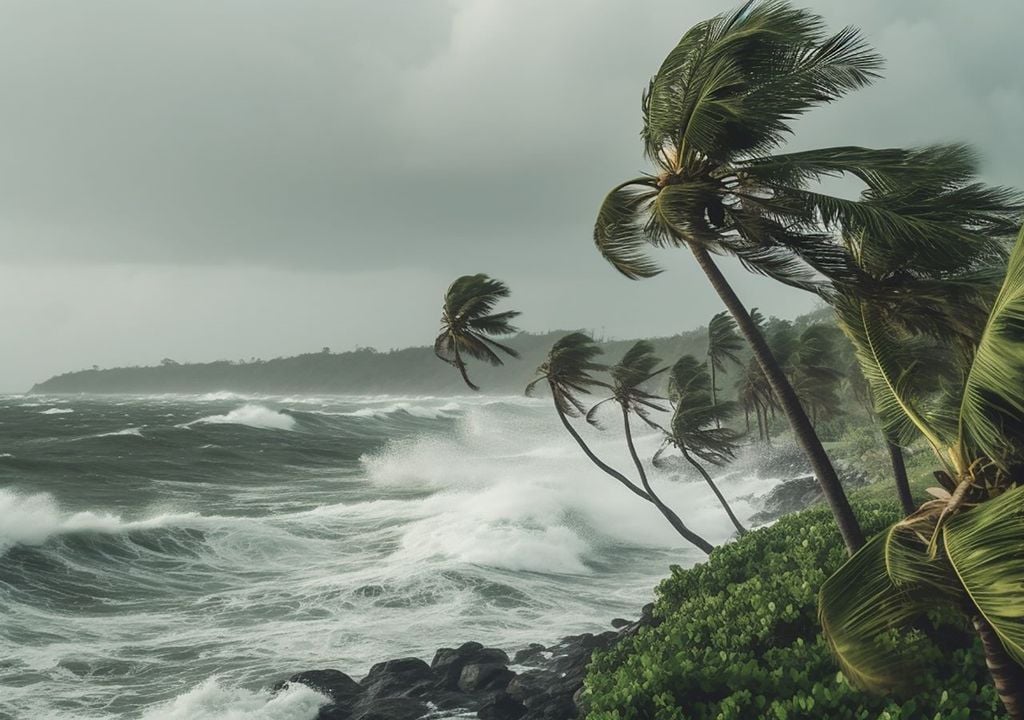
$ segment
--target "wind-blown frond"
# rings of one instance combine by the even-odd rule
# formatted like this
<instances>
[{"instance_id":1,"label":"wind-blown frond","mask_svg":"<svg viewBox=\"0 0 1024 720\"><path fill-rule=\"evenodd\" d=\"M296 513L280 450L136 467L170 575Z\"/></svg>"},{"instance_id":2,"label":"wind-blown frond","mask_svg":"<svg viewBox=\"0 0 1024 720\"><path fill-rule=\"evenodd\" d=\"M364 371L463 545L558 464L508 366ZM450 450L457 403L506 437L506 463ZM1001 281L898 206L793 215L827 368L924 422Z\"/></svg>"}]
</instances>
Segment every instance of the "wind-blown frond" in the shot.
<instances>
[{"instance_id":1,"label":"wind-blown frond","mask_svg":"<svg viewBox=\"0 0 1024 720\"><path fill-rule=\"evenodd\" d=\"M720 423L729 419L736 411L736 403L730 401L713 403L711 392L710 376L705 365L691 355L683 355L669 370L669 398L675 408L668 433L668 440L679 449L690 453L704 461L720 466L735 458L739 439L739 434L729 428L719 427Z\"/></svg>"},{"instance_id":2,"label":"wind-blown frond","mask_svg":"<svg viewBox=\"0 0 1024 720\"><path fill-rule=\"evenodd\" d=\"M994 629L1006 650L1017 663L1024 665L1024 552L1021 547L1024 536L1024 487L1016 487L996 498L951 518L943 530L944 546L950 562L971 601Z\"/></svg>"},{"instance_id":3,"label":"wind-blown frond","mask_svg":"<svg viewBox=\"0 0 1024 720\"><path fill-rule=\"evenodd\" d=\"M888 693L909 688L922 673L922 661L926 655L927 644L919 634L907 630L911 622L937 603L948 600L955 603L956 589L951 583L943 583L938 592L934 583L941 583L943 568L941 560L928 560L922 544L900 529L894 528L871 540L822 585L819 595L819 614L824 636L847 678L857 687L879 693ZM895 561L900 566L893 572L889 564Z\"/></svg>"},{"instance_id":4,"label":"wind-blown frond","mask_svg":"<svg viewBox=\"0 0 1024 720\"><path fill-rule=\"evenodd\" d=\"M969 462L980 457L988 458L1005 471L1024 455L1024 329L1024 231L1022 231L1007 267L1005 279L1001 290L993 305L965 380L959 406L959 446Z\"/></svg>"},{"instance_id":5,"label":"wind-blown frond","mask_svg":"<svg viewBox=\"0 0 1024 720\"><path fill-rule=\"evenodd\" d=\"M651 178L636 178L613 189L604 200L598 214L594 230L594 242L603 257L625 276L631 279L652 277L660 272L659 267L647 256L644 248L650 243L646 230L649 208L658 193Z\"/></svg>"},{"instance_id":6,"label":"wind-blown frond","mask_svg":"<svg viewBox=\"0 0 1024 720\"><path fill-rule=\"evenodd\" d=\"M474 390L480 390L468 377L463 355L497 366L503 365L503 361L496 351L515 357L519 356L516 350L493 339L491 335L507 335L518 331L512 322L520 313L516 311L492 312L498 302L510 295L508 287L499 280L491 278L484 274L464 275L455 280L446 291L442 311L441 330L434 343L435 356L459 369L467 386Z\"/></svg>"},{"instance_id":7,"label":"wind-blown frond","mask_svg":"<svg viewBox=\"0 0 1024 720\"><path fill-rule=\"evenodd\" d=\"M849 28L829 37L819 16L781 2L748 2L734 12L720 15L693 27L666 58L644 97L644 141L649 158L666 166L672 162L663 152L666 146L711 156L724 151L735 154L767 149L780 143L789 131L791 121L814 106L833 101L849 91L870 83L882 65L878 56L869 49L857 31Z\"/></svg>"},{"instance_id":8,"label":"wind-blown frond","mask_svg":"<svg viewBox=\"0 0 1024 720\"><path fill-rule=\"evenodd\" d=\"M745 343L738 333L735 321L726 310L713 316L708 325L708 344L707 355L709 360L717 371L724 371L727 361L738 365L742 362L739 353L743 350Z\"/></svg>"},{"instance_id":9,"label":"wind-blown frond","mask_svg":"<svg viewBox=\"0 0 1024 720\"><path fill-rule=\"evenodd\" d=\"M546 382L552 393L555 404L562 413L571 417L578 417L585 414L586 408L579 395L588 394L596 387L608 388L608 383L596 379L592 374L605 371L608 367L594 360L604 352L589 335L577 332L562 337L554 343L545 360L537 369L538 376L526 386L526 394L531 395L539 383Z\"/></svg>"},{"instance_id":10,"label":"wind-blown frond","mask_svg":"<svg viewBox=\"0 0 1024 720\"><path fill-rule=\"evenodd\" d=\"M871 304L855 298L845 296L836 300L835 308L838 325L852 343L865 379L870 387L876 410L887 436L904 445L922 434L939 454L948 446L955 419L933 402L928 394L933 388L935 372L921 367L931 360L942 359L943 349L930 354L924 349L926 340L895 332L893 327L882 322ZM928 384L922 389L921 380L927 380Z\"/></svg>"}]
</instances>

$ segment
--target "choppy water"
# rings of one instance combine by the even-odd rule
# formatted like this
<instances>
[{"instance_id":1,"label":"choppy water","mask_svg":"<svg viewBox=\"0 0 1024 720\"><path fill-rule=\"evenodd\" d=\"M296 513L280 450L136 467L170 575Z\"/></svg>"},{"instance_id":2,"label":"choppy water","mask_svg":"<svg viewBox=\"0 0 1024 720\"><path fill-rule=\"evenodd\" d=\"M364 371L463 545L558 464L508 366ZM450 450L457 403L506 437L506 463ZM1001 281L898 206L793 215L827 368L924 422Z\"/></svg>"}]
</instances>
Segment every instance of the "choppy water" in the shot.
<instances>
[{"instance_id":1,"label":"choppy water","mask_svg":"<svg viewBox=\"0 0 1024 720\"><path fill-rule=\"evenodd\" d=\"M305 720L314 717L322 697L302 687L272 698L263 688L295 670L331 666L358 676L377 660L409 654L429 658L436 647L474 640L511 649L575 632L604 630L612 616L635 616L671 563L690 564L700 555L682 544L657 514L589 465L559 426L546 401L520 398L437 398L245 397L220 395L92 398L0 397L0 719ZM656 472L666 498L694 528L717 541L730 535L727 520L702 483L673 482ZM748 516L775 481L736 471L722 485L741 517ZM600 450L623 468L628 461L613 432L588 431ZM657 439L641 439L651 454Z\"/></svg>"}]
</instances>

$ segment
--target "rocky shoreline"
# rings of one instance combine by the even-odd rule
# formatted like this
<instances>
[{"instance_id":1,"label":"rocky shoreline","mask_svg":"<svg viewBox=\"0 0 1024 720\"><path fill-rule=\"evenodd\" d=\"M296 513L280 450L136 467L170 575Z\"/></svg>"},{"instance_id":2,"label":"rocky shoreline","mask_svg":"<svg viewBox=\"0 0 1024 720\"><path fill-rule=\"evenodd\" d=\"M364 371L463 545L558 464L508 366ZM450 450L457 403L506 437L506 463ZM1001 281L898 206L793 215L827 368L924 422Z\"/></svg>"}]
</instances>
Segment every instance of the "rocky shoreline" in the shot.
<instances>
[{"instance_id":1,"label":"rocky shoreline","mask_svg":"<svg viewBox=\"0 0 1024 720\"><path fill-rule=\"evenodd\" d=\"M394 659L374 665L366 676L358 681L336 669L311 670L298 673L277 684L274 689L278 691L293 683L305 685L326 695L332 701L320 708L317 720L419 720L423 718L479 718L483 720L566 720L581 715L581 693L587 666L594 651L607 648L645 626L654 624L653 603L644 607L638 621L612 620L613 630L597 634L589 633L566 637L549 647L534 643L511 657L503 650L468 642L457 648L439 648L430 663L411 657Z\"/></svg>"}]
</instances>

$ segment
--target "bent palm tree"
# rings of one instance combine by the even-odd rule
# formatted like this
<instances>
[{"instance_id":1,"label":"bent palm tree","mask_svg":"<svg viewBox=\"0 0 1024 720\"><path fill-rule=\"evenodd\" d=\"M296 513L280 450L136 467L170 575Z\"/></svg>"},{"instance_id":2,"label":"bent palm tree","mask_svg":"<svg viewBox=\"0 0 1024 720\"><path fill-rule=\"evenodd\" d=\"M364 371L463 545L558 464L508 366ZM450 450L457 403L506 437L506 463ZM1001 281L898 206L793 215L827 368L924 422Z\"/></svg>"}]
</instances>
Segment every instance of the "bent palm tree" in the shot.
<instances>
[{"instance_id":1,"label":"bent palm tree","mask_svg":"<svg viewBox=\"0 0 1024 720\"><path fill-rule=\"evenodd\" d=\"M709 555L713 547L708 541L687 527L673 510L669 508L653 489L636 449L630 424L631 415L635 414L651 427L661 430L650 418L650 411L666 411L659 403L660 398L644 389L643 385L668 368L656 369L661 360L654 355L653 347L648 341L639 341L632 346L618 363L610 368L612 396L596 404L587 415L587 421L596 424L595 415L598 408L606 402L616 402L621 412L627 447L644 489L651 501L681 536Z\"/></svg>"},{"instance_id":2,"label":"bent palm tree","mask_svg":"<svg viewBox=\"0 0 1024 720\"><path fill-rule=\"evenodd\" d=\"M509 296L509 288L502 282L482 274L461 276L450 285L445 295L441 320L441 331L435 340L434 351L437 357L457 368L465 384L474 391L480 390L468 377L463 354L496 366L502 366L503 362L496 350L518 359L519 355L516 350L494 340L491 336L509 335L518 331L511 321L521 313L514 311L491 313L499 301Z\"/></svg>"},{"instance_id":3,"label":"bent palm tree","mask_svg":"<svg viewBox=\"0 0 1024 720\"><path fill-rule=\"evenodd\" d=\"M713 316L708 325L708 341L707 358L710 371L711 402L713 406L717 404L717 373L725 370L726 360L738 366L742 363L739 354L744 345L742 339L736 332L736 323L726 310ZM716 418L716 424L720 421Z\"/></svg>"},{"instance_id":4,"label":"bent palm tree","mask_svg":"<svg viewBox=\"0 0 1024 720\"><path fill-rule=\"evenodd\" d=\"M593 378L593 373L606 371L608 366L595 362L596 358L604 352L589 335L577 332L565 336L554 343L545 360L537 369L538 376L526 386L525 394L529 396L533 394L537 385L544 381L548 386L556 412L563 426L592 463L642 499L650 501L650 496L627 477L608 465L596 455L569 421L570 417L576 418L586 414L586 407L578 395L589 394L594 387L609 388L608 383Z\"/></svg>"},{"instance_id":5,"label":"bent palm tree","mask_svg":"<svg viewBox=\"0 0 1024 720\"><path fill-rule=\"evenodd\" d=\"M666 433L666 443L678 449L684 459L696 469L711 489L741 536L747 529L741 524L724 496L699 460L719 466L735 459L739 436L734 430L721 427L721 421L729 418L735 410L736 404L732 402L713 402L712 385L706 368L691 355L684 355L670 369L669 399L674 407L670 428Z\"/></svg>"},{"instance_id":6,"label":"bent palm tree","mask_svg":"<svg viewBox=\"0 0 1024 720\"><path fill-rule=\"evenodd\" d=\"M1001 289L991 307L977 343L961 359L961 382L940 396L920 396L913 384L915 359L863 301L846 299L837 307L876 399L876 409L891 431L913 428L927 439L943 468L935 473L943 487L930 490L936 498L868 543L821 587L819 611L825 636L849 679L864 688L887 692L913 679L919 633L895 634L937 605L967 611L981 641L997 691L1011 719L1024 718L1024 602L1019 579L1024 576L1024 555L1020 551L1024 528L1024 333L1024 231L1009 261Z\"/></svg>"},{"instance_id":7,"label":"bent palm tree","mask_svg":"<svg viewBox=\"0 0 1024 720\"><path fill-rule=\"evenodd\" d=\"M643 96L643 139L647 156L657 171L616 185L605 199L597 217L593 239L602 255L628 278L644 278L660 272L644 251L647 245L687 247L736 321L739 330L750 345L813 468L849 550L861 546L863 537L836 473L790 383L731 286L712 259L711 253L734 255L748 268L787 284L829 296L834 287L862 288L866 281L844 245L825 229L869 230L907 248L914 248L913 261L925 267L936 238L959 237L962 244L991 243L984 233L990 214L980 213L970 234L947 224L945 210L950 201L986 192L959 182L940 186L930 180L936 169L956 161L955 152L941 146L912 150L842 147L774 154L791 132L792 121L814 107L831 102L874 81L882 63L854 28L827 35L821 17L779 1L749 2L731 13L695 25L668 55ZM921 185L935 191L898 206L880 206L870 197L852 201L820 192L813 184L824 175L852 175L873 190Z\"/></svg>"}]
</instances>

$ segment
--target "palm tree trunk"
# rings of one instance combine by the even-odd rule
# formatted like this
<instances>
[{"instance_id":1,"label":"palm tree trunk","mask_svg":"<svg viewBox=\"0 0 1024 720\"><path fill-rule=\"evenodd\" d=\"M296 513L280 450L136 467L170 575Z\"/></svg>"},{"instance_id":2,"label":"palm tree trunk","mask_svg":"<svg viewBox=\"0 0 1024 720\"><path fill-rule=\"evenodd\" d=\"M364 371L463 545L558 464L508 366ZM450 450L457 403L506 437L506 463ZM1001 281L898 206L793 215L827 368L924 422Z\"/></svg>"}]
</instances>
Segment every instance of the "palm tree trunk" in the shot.
<instances>
[{"instance_id":1,"label":"palm tree trunk","mask_svg":"<svg viewBox=\"0 0 1024 720\"><path fill-rule=\"evenodd\" d=\"M714 361L709 358L710 371L712 407L717 407L716 371ZM716 422L716 428L721 428L721 422L716 413L715 424Z\"/></svg>"},{"instance_id":2,"label":"palm tree trunk","mask_svg":"<svg viewBox=\"0 0 1024 720\"><path fill-rule=\"evenodd\" d=\"M762 419L762 414L761 407L758 402L755 406L755 412L757 421L759 436L759 441L764 441L765 437L764 427L764 423Z\"/></svg>"},{"instance_id":3,"label":"palm tree trunk","mask_svg":"<svg viewBox=\"0 0 1024 720\"><path fill-rule=\"evenodd\" d=\"M741 536L745 534L747 530L740 522L733 512L728 502L708 473L704 467L698 462L684 449L680 448L683 456L693 467L697 469L714 493L727 514L729 518Z\"/></svg>"},{"instance_id":4,"label":"palm tree trunk","mask_svg":"<svg viewBox=\"0 0 1024 720\"><path fill-rule=\"evenodd\" d=\"M748 405L744 405L745 421L746 431L749 435L751 429L750 414L750 409Z\"/></svg>"},{"instance_id":5,"label":"palm tree trunk","mask_svg":"<svg viewBox=\"0 0 1024 720\"><path fill-rule=\"evenodd\" d=\"M459 371L466 385L474 391L478 391L481 389L471 381L467 373L466 366L460 355L456 351L455 358L455 365Z\"/></svg>"},{"instance_id":6,"label":"palm tree trunk","mask_svg":"<svg viewBox=\"0 0 1024 720\"><path fill-rule=\"evenodd\" d=\"M653 490L650 484L645 471L636 451L632 436L629 420L629 412L623 405L622 410L627 446L639 475L644 488L651 501L682 537L709 555L715 547L700 536L689 529L681 520L675 512L665 505Z\"/></svg>"},{"instance_id":7,"label":"palm tree trunk","mask_svg":"<svg viewBox=\"0 0 1024 720\"><path fill-rule=\"evenodd\" d=\"M690 248L701 268L735 320L740 331L749 345L789 421L797 441L805 452L835 518L839 531L850 554L864 545L864 536L835 470L787 378L749 314L703 245L691 243Z\"/></svg>"},{"instance_id":8,"label":"palm tree trunk","mask_svg":"<svg viewBox=\"0 0 1024 720\"><path fill-rule=\"evenodd\" d=\"M993 679L994 685L1010 720L1024 720L1024 670L1010 658L998 636L986 618L979 611L971 617L976 632L982 642L988 669Z\"/></svg>"},{"instance_id":9,"label":"palm tree trunk","mask_svg":"<svg viewBox=\"0 0 1024 720\"><path fill-rule=\"evenodd\" d=\"M652 498L643 490L619 472L609 466L594 454L586 443L569 421L564 412L555 404L556 411L564 427L574 439L587 457L600 469L610 476L618 481L635 494L648 502L652 502Z\"/></svg>"},{"instance_id":10,"label":"palm tree trunk","mask_svg":"<svg viewBox=\"0 0 1024 720\"><path fill-rule=\"evenodd\" d=\"M897 493L903 510L906 515L913 513L916 509L910 487L902 448L887 437L886 443L892 465Z\"/></svg>"}]
</instances>

